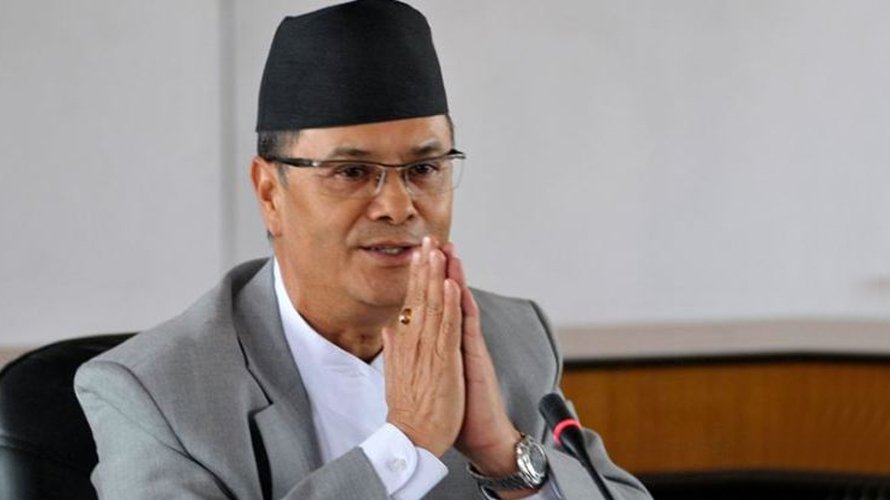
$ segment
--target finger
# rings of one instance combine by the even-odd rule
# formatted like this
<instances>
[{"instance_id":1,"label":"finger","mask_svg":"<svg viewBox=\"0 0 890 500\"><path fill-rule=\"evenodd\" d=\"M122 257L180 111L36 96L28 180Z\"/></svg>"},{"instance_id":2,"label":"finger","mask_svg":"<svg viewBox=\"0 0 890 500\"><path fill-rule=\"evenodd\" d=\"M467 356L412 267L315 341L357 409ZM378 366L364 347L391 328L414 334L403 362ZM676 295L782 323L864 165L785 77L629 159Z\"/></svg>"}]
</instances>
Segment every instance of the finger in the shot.
<instances>
[{"instance_id":1,"label":"finger","mask_svg":"<svg viewBox=\"0 0 890 500\"><path fill-rule=\"evenodd\" d=\"M465 350L471 353L487 352L482 335L480 311L472 293L468 287L464 285L461 290L461 307L463 315L463 329L464 341L463 345ZM458 259L458 272L462 277L463 273L460 261Z\"/></svg>"},{"instance_id":2,"label":"finger","mask_svg":"<svg viewBox=\"0 0 890 500\"><path fill-rule=\"evenodd\" d=\"M462 261L459 257L455 256L449 260L449 276L456 281L461 288L466 288L467 286L465 274Z\"/></svg>"},{"instance_id":3,"label":"finger","mask_svg":"<svg viewBox=\"0 0 890 500\"><path fill-rule=\"evenodd\" d=\"M476 318L477 322L480 315L478 306L472 293L466 285L463 290L462 297L462 305L464 313L467 317Z\"/></svg>"},{"instance_id":4,"label":"finger","mask_svg":"<svg viewBox=\"0 0 890 500\"><path fill-rule=\"evenodd\" d=\"M473 296L467 284L462 260L455 255L453 245L449 243L451 246L452 255L449 260L449 271L448 276L456 281L461 288L461 305L464 315L474 317L478 317L478 308L473 298Z\"/></svg>"},{"instance_id":5,"label":"finger","mask_svg":"<svg viewBox=\"0 0 890 500\"><path fill-rule=\"evenodd\" d=\"M464 314L463 318L462 341L461 347L468 366L476 366L475 370L467 371L467 377L475 379L494 376L494 368L482 332L478 307L471 293L462 293L462 306Z\"/></svg>"},{"instance_id":6,"label":"finger","mask_svg":"<svg viewBox=\"0 0 890 500\"><path fill-rule=\"evenodd\" d=\"M439 326L442 319L444 305L443 296L443 283L445 279L445 256L439 249L432 249L429 255L429 265L428 278L426 290L426 304L424 308L426 328L424 330L431 335L435 335L439 330Z\"/></svg>"},{"instance_id":7,"label":"finger","mask_svg":"<svg viewBox=\"0 0 890 500\"><path fill-rule=\"evenodd\" d=\"M464 277L462 273L462 269L459 265L459 259L456 252L456 246L451 242L447 242L442 248L442 250L446 255L448 259L447 276L450 278L455 280L459 286L464 287Z\"/></svg>"},{"instance_id":8,"label":"finger","mask_svg":"<svg viewBox=\"0 0 890 500\"><path fill-rule=\"evenodd\" d=\"M440 324L440 331L438 341L440 351L444 354L450 352L456 352L459 348L461 344L461 332L462 316L460 308L460 288L452 279L445 279L442 286L444 299L444 307L442 320Z\"/></svg>"},{"instance_id":9,"label":"finger","mask_svg":"<svg viewBox=\"0 0 890 500\"><path fill-rule=\"evenodd\" d=\"M419 309L424 305L427 290L430 242L428 237L424 237L422 241L421 247L412 254L411 263L409 269L409 278L405 300L405 307L411 307L413 312L420 312Z\"/></svg>"}]
</instances>

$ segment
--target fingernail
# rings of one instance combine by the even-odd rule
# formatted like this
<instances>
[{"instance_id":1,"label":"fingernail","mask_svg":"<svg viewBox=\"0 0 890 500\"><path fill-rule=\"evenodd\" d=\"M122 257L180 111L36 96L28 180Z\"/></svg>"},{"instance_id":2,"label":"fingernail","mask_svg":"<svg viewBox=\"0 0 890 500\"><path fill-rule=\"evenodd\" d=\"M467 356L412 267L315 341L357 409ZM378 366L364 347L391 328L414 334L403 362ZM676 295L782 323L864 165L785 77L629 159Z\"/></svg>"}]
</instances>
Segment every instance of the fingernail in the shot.
<instances>
[{"instance_id":1,"label":"fingernail","mask_svg":"<svg viewBox=\"0 0 890 500\"><path fill-rule=\"evenodd\" d=\"M419 263L420 257L420 251L416 250L412 253L411 260L411 264L415 266Z\"/></svg>"}]
</instances>

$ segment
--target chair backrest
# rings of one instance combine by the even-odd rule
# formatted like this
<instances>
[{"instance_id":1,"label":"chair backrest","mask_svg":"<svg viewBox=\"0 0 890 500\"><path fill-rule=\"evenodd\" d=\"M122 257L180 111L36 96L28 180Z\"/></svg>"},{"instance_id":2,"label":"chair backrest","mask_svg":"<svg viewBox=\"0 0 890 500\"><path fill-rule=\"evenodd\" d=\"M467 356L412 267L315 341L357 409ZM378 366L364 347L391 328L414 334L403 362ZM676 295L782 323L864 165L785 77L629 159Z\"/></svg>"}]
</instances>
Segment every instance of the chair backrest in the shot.
<instances>
[{"instance_id":1,"label":"chair backrest","mask_svg":"<svg viewBox=\"0 0 890 500\"><path fill-rule=\"evenodd\" d=\"M78 367L87 360L128 339L133 334L116 334L79 338L57 342L27 353L11 362L0 371L0 499L37 500L67 499L74 500L97 498L88 477L97 462L94 442L90 430L73 392L73 377Z\"/></svg>"}]
</instances>

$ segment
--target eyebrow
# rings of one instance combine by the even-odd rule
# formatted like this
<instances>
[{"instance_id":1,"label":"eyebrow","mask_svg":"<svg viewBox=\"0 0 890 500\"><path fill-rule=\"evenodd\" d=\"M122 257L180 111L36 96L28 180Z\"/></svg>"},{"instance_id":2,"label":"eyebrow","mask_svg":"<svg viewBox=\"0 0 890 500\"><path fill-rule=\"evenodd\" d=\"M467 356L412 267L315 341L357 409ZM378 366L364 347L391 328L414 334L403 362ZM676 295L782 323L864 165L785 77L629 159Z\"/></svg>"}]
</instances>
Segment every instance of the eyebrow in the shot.
<instances>
[{"instance_id":1,"label":"eyebrow","mask_svg":"<svg viewBox=\"0 0 890 500\"><path fill-rule=\"evenodd\" d=\"M339 146L332 150L326 158L327 160L340 159L365 159L373 155L370 151L354 146L348 144ZM411 154L413 158L423 158L439 154L444 154L446 150L443 144L437 138L432 138L411 148Z\"/></svg>"},{"instance_id":2,"label":"eyebrow","mask_svg":"<svg viewBox=\"0 0 890 500\"><path fill-rule=\"evenodd\" d=\"M426 157L435 154L443 154L446 152L443 144L437 138L432 138L412 148L412 153L415 157L420 158Z\"/></svg>"},{"instance_id":3,"label":"eyebrow","mask_svg":"<svg viewBox=\"0 0 890 500\"><path fill-rule=\"evenodd\" d=\"M369 151L350 145L337 146L325 159L350 158L366 158L372 154Z\"/></svg>"}]
</instances>

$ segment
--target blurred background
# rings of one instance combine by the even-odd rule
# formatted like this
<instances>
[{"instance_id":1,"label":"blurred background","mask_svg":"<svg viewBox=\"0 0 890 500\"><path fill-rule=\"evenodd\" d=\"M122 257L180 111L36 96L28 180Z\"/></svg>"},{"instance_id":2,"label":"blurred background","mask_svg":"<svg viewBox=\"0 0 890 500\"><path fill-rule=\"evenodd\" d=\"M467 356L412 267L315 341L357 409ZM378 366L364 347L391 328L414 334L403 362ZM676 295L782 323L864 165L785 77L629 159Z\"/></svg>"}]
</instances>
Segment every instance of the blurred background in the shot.
<instances>
[{"instance_id":1,"label":"blurred background","mask_svg":"<svg viewBox=\"0 0 890 500\"><path fill-rule=\"evenodd\" d=\"M470 157L457 200L454 234L475 286L538 300L563 331L581 332L607 325L794 320L884 321L890 319L890 64L889 4L883 0L643 1L480 2L419 0L413 3L429 17L443 68L460 146ZM285 2L86 0L2 0L0 18L0 346L33 346L74 335L145 329L184 309L236 262L269 254L247 174L255 143L256 94L266 52L279 19L333 3L318 1Z\"/></svg>"}]
</instances>

